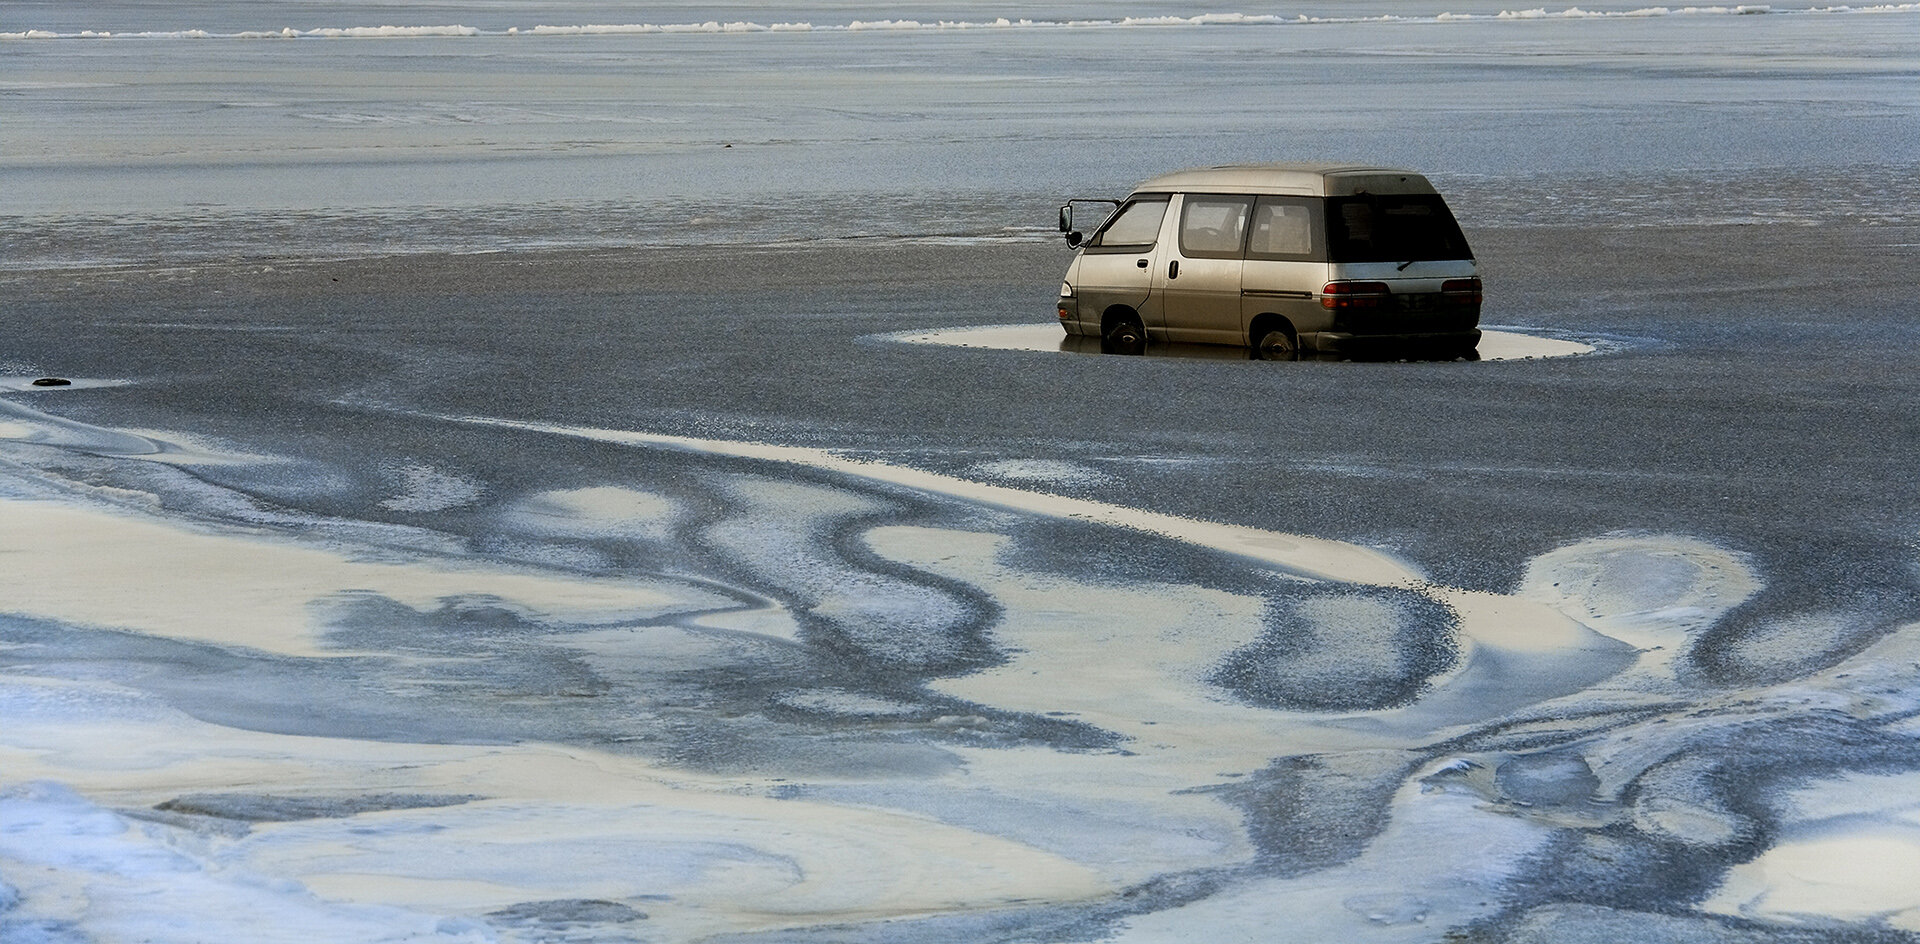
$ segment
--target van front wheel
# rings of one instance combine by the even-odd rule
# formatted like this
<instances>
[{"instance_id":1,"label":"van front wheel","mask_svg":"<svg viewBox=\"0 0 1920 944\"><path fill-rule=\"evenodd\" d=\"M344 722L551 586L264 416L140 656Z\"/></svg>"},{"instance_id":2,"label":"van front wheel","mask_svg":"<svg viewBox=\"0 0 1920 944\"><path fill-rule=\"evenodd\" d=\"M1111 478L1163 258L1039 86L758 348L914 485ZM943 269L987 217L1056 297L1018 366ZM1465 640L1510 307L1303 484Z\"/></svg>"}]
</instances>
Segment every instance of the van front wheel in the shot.
<instances>
[{"instance_id":1,"label":"van front wheel","mask_svg":"<svg viewBox=\"0 0 1920 944\"><path fill-rule=\"evenodd\" d=\"M1257 341L1254 348L1254 354L1257 359L1273 361L1290 361L1298 359L1298 351L1295 339L1291 333L1283 328L1267 328Z\"/></svg>"},{"instance_id":2,"label":"van front wheel","mask_svg":"<svg viewBox=\"0 0 1920 944\"><path fill-rule=\"evenodd\" d=\"M1108 328L1102 337L1102 351L1109 354L1136 355L1144 353L1146 345L1146 334L1142 325L1137 319L1126 317L1118 320Z\"/></svg>"}]
</instances>

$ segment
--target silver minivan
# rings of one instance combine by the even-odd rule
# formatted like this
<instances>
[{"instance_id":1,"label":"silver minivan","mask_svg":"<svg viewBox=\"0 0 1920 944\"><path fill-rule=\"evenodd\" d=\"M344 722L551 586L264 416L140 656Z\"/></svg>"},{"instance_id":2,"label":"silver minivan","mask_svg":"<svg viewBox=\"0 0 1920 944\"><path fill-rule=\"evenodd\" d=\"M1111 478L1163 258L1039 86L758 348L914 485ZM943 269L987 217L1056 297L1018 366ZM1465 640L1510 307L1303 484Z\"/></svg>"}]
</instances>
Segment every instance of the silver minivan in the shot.
<instances>
[{"instance_id":1,"label":"silver minivan","mask_svg":"<svg viewBox=\"0 0 1920 944\"><path fill-rule=\"evenodd\" d=\"M1292 359L1302 351L1363 355L1377 350L1416 351L1422 356L1471 357L1478 343L1482 285L1471 250L1445 202L1425 177L1407 170L1338 164L1268 164L1227 166L1180 171L1144 181L1124 200L1072 200L1060 209L1060 229L1077 252L1061 288L1057 317L1068 335L1097 336L1106 352L1139 353L1151 342L1240 345L1267 359ZM1088 238L1073 229L1074 207L1082 203L1104 203L1115 207Z\"/></svg>"}]
</instances>

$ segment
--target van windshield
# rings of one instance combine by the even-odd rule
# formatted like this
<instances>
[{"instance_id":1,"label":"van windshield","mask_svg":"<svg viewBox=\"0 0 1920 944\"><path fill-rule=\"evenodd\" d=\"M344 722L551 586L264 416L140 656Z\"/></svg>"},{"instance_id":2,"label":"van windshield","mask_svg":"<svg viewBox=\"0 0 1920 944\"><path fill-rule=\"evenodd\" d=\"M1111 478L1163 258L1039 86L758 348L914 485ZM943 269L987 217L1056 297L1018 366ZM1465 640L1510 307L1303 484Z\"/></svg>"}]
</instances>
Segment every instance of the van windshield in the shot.
<instances>
[{"instance_id":1,"label":"van windshield","mask_svg":"<svg viewBox=\"0 0 1920 944\"><path fill-rule=\"evenodd\" d=\"M1461 231L1441 196L1430 194L1386 194L1328 198L1327 221L1331 262L1403 262L1472 259L1472 254Z\"/></svg>"}]
</instances>

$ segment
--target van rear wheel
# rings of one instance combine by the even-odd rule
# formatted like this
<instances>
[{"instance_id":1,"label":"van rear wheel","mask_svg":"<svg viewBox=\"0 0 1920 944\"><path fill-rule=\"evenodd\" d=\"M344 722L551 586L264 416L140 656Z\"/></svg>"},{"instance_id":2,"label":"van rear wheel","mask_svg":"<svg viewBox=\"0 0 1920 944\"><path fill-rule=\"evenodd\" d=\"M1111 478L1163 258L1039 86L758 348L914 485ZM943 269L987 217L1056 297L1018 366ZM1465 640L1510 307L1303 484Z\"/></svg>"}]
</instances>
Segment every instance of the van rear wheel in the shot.
<instances>
[{"instance_id":1,"label":"van rear wheel","mask_svg":"<svg viewBox=\"0 0 1920 944\"><path fill-rule=\"evenodd\" d=\"M1254 345L1254 354L1257 359L1273 361L1292 361L1298 358L1297 344L1293 334L1284 328L1266 328Z\"/></svg>"}]
</instances>

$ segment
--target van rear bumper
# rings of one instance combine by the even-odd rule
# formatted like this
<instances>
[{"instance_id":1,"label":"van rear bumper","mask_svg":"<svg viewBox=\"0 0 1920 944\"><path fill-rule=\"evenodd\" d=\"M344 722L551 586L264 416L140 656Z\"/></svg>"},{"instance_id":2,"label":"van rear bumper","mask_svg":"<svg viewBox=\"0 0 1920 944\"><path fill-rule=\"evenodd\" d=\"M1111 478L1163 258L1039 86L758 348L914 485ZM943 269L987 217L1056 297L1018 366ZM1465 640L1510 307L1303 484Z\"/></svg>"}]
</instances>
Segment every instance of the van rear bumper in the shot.
<instances>
[{"instance_id":1,"label":"van rear bumper","mask_svg":"<svg viewBox=\"0 0 1920 944\"><path fill-rule=\"evenodd\" d=\"M1359 334L1335 331L1303 333L1299 338L1301 347L1327 353L1363 354L1399 351L1433 351L1440 350L1463 351L1477 346L1482 334L1478 328L1456 331L1418 332L1388 334L1376 333Z\"/></svg>"}]
</instances>

